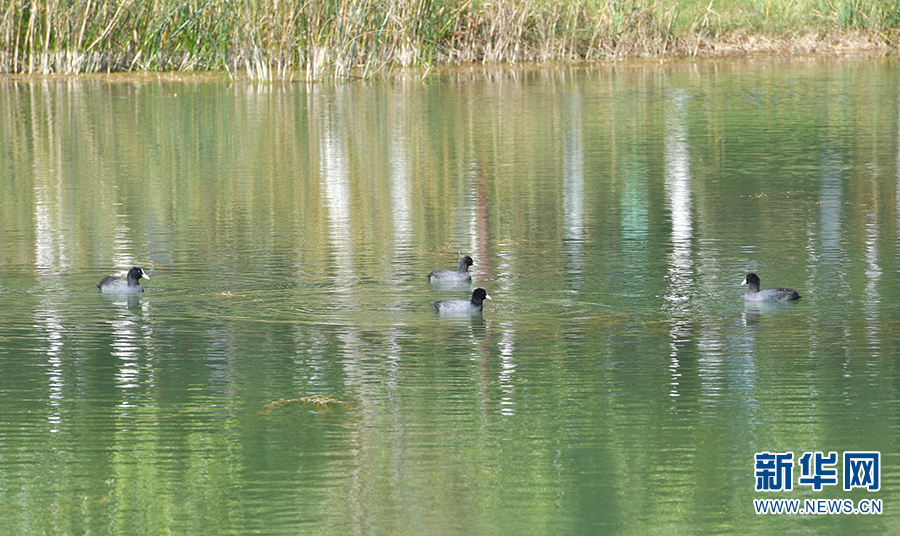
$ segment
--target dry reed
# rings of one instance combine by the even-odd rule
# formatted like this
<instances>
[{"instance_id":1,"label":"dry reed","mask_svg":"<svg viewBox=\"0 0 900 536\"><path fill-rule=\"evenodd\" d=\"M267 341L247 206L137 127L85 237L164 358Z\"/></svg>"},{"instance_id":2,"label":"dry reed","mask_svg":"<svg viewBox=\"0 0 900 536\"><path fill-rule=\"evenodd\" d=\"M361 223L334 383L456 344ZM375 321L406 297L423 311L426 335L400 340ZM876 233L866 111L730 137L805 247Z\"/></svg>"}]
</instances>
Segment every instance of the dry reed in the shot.
<instances>
[{"instance_id":1,"label":"dry reed","mask_svg":"<svg viewBox=\"0 0 900 536\"><path fill-rule=\"evenodd\" d=\"M636 0L447 0L188 0L8 0L0 10L0 73L71 73L115 71L223 70L255 79L273 79L370 76L387 67L468 63L573 61L708 54L746 50L750 42L804 39L826 44L854 35L862 49L871 46L886 52L895 50L900 22L900 5L890 0L773 0L749 3L726 0L707 2Z\"/></svg>"}]
</instances>

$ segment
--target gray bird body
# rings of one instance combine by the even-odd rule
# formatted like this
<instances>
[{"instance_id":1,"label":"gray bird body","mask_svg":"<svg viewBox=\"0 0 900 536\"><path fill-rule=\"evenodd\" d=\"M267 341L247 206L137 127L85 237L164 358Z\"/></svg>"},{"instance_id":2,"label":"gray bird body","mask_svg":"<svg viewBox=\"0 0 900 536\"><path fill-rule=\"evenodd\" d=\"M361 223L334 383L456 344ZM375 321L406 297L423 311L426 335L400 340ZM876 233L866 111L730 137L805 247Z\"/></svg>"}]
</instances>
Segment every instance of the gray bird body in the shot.
<instances>
[{"instance_id":1,"label":"gray bird body","mask_svg":"<svg viewBox=\"0 0 900 536\"><path fill-rule=\"evenodd\" d=\"M760 302L782 302L796 300L801 298L798 292L794 289L782 287L777 287L760 290L760 279L756 274L750 273L744 279L741 284L748 286L745 296L745 301Z\"/></svg>"},{"instance_id":2,"label":"gray bird body","mask_svg":"<svg viewBox=\"0 0 900 536\"><path fill-rule=\"evenodd\" d=\"M102 293L139 293L144 291L144 287L139 282L140 278L149 279L149 276L145 274L141 268L137 267L133 267L129 271L125 279L119 277L109 276L104 278L96 285Z\"/></svg>"}]
</instances>

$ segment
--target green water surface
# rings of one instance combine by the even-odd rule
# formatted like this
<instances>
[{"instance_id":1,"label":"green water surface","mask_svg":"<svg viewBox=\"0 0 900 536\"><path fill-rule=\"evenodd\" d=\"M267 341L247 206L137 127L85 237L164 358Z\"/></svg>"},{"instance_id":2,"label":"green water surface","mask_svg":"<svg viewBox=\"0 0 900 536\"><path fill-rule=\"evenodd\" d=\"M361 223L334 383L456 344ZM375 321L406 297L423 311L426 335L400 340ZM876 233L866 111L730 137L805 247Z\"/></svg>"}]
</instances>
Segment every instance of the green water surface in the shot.
<instances>
[{"instance_id":1,"label":"green water surface","mask_svg":"<svg viewBox=\"0 0 900 536\"><path fill-rule=\"evenodd\" d=\"M224 79L85 78L0 79L0 534L277 534L445 535L536 534L896 534L900 528L899 233L900 70L891 61L748 61L530 69L459 69L337 84L252 84ZM755 453L876 451L881 454L879 491L802 485L795 465L791 491L756 492ZM878 500L883 512L873 515L757 515L753 499ZM774 306L745 305L740 281L754 271L766 286L793 286L803 299ZM95 283L137 264L150 275L141 296L100 296ZM449 318L434 314L431 301L468 296L479 285L492 296L481 316ZM456 267L460 253L474 257L472 286L431 287L425 277L432 269Z\"/></svg>"}]
</instances>

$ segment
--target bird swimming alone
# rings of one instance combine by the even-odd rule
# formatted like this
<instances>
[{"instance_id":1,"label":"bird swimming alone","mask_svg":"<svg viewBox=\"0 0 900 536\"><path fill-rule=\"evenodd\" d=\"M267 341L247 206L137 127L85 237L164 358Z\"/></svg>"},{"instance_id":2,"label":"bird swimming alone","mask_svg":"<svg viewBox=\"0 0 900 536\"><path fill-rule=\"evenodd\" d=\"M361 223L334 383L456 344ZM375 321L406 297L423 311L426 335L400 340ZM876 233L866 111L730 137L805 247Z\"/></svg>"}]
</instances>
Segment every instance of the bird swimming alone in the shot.
<instances>
[{"instance_id":1,"label":"bird swimming alone","mask_svg":"<svg viewBox=\"0 0 900 536\"><path fill-rule=\"evenodd\" d=\"M468 268L474 264L473 259L467 255L460 260L458 271L448 270L435 270L428 274L427 279L432 283L445 283L468 282L472 280L471 276L468 272Z\"/></svg>"},{"instance_id":2,"label":"bird swimming alone","mask_svg":"<svg viewBox=\"0 0 900 536\"><path fill-rule=\"evenodd\" d=\"M102 279L100 283L96 285L102 293L136 293L143 292L144 288L139 282L140 278L149 279L149 278L140 267L132 267L129 271L125 279L119 277L109 276Z\"/></svg>"},{"instance_id":3,"label":"bird swimming alone","mask_svg":"<svg viewBox=\"0 0 900 536\"><path fill-rule=\"evenodd\" d=\"M451 299L434 302L432 306L436 312L440 313L455 314L474 314L482 311L484 300L491 300L491 298L483 288L476 288L472 294L471 300L457 299Z\"/></svg>"},{"instance_id":4,"label":"bird swimming alone","mask_svg":"<svg viewBox=\"0 0 900 536\"><path fill-rule=\"evenodd\" d=\"M778 287L759 290L760 282L759 277L753 273L749 273L740 284L748 286L745 296L745 301L764 302L782 302L800 299L801 297L797 291L790 288Z\"/></svg>"}]
</instances>

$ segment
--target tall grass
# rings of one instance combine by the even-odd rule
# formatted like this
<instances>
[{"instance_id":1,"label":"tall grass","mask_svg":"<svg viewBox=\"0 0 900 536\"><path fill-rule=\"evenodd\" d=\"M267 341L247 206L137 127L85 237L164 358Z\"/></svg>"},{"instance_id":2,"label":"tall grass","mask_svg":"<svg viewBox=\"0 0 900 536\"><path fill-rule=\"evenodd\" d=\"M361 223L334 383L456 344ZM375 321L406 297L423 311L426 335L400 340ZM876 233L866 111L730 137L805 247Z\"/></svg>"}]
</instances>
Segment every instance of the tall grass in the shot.
<instances>
[{"instance_id":1,"label":"tall grass","mask_svg":"<svg viewBox=\"0 0 900 536\"><path fill-rule=\"evenodd\" d=\"M697 53L728 35L754 33L778 37L803 34L836 35L853 30L890 49L899 41L900 3L894 0L522 0L8 0L0 4L0 73L69 73L134 70L224 70L258 79L369 76L389 66L430 65L459 62L498 62L584 60Z\"/></svg>"}]
</instances>

